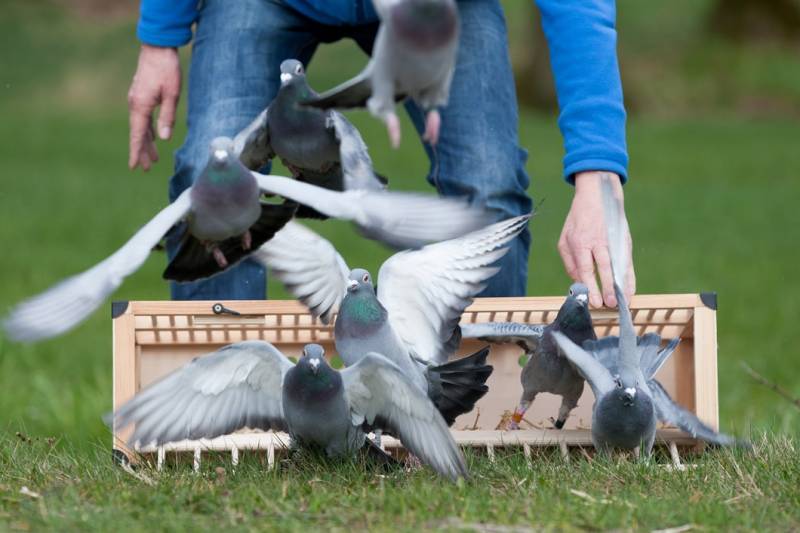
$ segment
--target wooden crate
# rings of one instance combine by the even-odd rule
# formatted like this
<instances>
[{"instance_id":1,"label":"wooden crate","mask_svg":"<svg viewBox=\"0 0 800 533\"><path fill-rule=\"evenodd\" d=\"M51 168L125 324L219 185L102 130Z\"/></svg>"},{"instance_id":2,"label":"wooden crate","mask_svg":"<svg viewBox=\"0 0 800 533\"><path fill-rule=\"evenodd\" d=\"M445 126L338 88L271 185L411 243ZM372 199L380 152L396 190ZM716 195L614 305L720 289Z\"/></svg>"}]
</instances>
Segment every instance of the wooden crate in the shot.
<instances>
[{"instance_id":1,"label":"wooden crate","mask_svg":"<svg viewBox=\"0 0 800 533\"><path fill-rule=\"evenodd\" d=\"M324 346L329 356L335 355L332 328L314 320L298 301L202 301L182 302L160 301L115 302L112 306L113 324L113 397L115 410L143 387L195 357L236 341L260 339L273 343L288 355L298 357L304 344L314 341ZM682 342L657 377L674 399L712 427L718 429L716 298L713 293L677 295L636 295L630 305L638 335L655 330L665 339L680 337ZM457 419L452 429L456 441L463 446L485 447L491 455L495 447L520 446L528 453L531 446L561 446L563 452L567 446L590 446L592 392L588 386L562 431L554 429L549 419L556 414L561 399L549 394L540 394L524 418L535 426L517 431L501 431L495 429L503 416L517 405L521 392L519 378L521 349L513 344L492 345L489 359L495 370L488 381L489 392L477 405L476 410ZM539 324L552 322L564 297L479 298L464 314L461 322L512 321ZM271 464L277 449L285 448L289 441L288 435L259 432L243 432L210 440L188 441L167 444L160 449L142 448L140 453L157 453L159 466L167 451L193 452L197 468L202 451L229 451L235 463L240 450L265 450ZM601 337L619 332L617 311L603 309L592 312L597 335ZM659 428L659 440L692 446L699 443L676 428ZM114 453L132 454L123 444L129 432L117 432L115 427ZM483 345L479 340L464 341L459 351L460 356L471 353ZM399 448L399 442L386 436L383 442L386 448ZM233 315L219 309L231 309L241 314Z\"/></svg>"}]
</instances>

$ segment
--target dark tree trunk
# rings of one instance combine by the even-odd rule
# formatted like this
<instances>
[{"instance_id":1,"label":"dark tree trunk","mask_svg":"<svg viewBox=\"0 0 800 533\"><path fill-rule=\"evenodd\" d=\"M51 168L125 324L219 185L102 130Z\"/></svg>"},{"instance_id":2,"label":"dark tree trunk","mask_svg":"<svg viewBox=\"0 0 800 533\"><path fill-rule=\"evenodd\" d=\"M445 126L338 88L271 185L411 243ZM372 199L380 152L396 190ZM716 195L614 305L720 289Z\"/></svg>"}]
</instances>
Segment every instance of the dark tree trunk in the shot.
<instances>
[{"instance_id":1,"label":"dark tree trunk","mask_svg":"<svg viewBox=\"0 0 800 533\"><path fill-rule=\"evenodd\" d=\"M541 24L538 11L534 6L533 2L527 2L530 7L524 22L524 31L520 31L516 38L519 43L516 49L514 66L517 94L520 105L550 111L557 109L557 99L546 40Z\"/></svg>"},{"instance_id":2,"label":"dark tree trunk","mask_svg":"<svg viewBox=\"0 0 800 533\"><path fill-rule=\"evenodd\" d=\"M717 0L709 15L708 25L712 32L736 41L785 41L796 42L800 41L800 1L796 0Z\"/></svg>"}]
</instances>

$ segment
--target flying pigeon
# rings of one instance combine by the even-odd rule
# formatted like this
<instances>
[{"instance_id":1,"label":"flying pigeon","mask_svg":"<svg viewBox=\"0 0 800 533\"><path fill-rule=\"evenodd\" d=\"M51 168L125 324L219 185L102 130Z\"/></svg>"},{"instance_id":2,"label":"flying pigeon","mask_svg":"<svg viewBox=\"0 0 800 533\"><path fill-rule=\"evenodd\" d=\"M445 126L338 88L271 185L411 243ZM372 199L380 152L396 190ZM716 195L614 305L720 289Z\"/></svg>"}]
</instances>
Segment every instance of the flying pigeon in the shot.
<instances>
[{"instance_id":1,"label":"flying pigeon","mask_svg":"<svg viewBox=\"0 0 800 533\"><path fill-rule=\"evenodd\" d=\"M575 408L584 388L584 378L566 357L562 355L553 338L553 332L560 332L579 346L586 340L596 339L588 306L588 288L580 283L575 283L569 288L569 293L553 322L547 326L499 322L464 324L461 328L463 338L475 338L494 343L513 342L521 347L528 357L521 374L522 394L519 405L515 410L508 429L518 429L523 416L539 393L546 392L562 396L562 402L554 426L558 429L562 428L571 411Z\"/></svg>"},{"instance_id":2,"label":"flying pigeon","mask_svg":"<svg viewBox=\"0 0 800 533\"><path fill-rule=\"evenodd\" d=\"M281 85L276 96L266 109L234 138L235 151L244 165L251 170L258 171L275 157L279 157L297 180L337 191L365 189L370 190L383 190L386 186L386 179L373 172L372 163L365 144L358 131L342 114L332 110L322 110L298 105L300 101L317 96L308 84L302 63L294 59L286 59L280 65ZM298 217L325 218L322 214L301 204L297 212Z\"/></svg>"},{"instance_id":3,"label":"flying pigeon","mask_svg":"<svg viewBox=\"0 0 800 533\"><path fill-rule=\"evenodd\" d=\"M698 419L695 415L674 403L664 389L654 378L655 374L675 349L679 340L673 338L664 349L659 349L662 340L657 333L649 333L640 338L636 336L630 310L625 299L623 288L628 262L624 237L627 224L621 204L608 178L604 178L601 189L606 222L615 292L619 307L620 335L615 337L584 341L582 349L559 331L552 334L566 357L579 369L591 386L595 396L592 424L592 438L595 448L606 454L612 449L642 449L647 456L651 453L655 436L657 420L675 425L694 437L719 445L749 445L724 434L718 433Z\"/></svg>"},{"instance_id":4,"label":"flying pigeon","mask_svg":"<svg viewBox=\"0 0 800 533\"><path fill-rule=\"evenodd\" d=\"M331 457L348 457L370 444L364 431L375 428L385 429L396 435L407 449L441 475L454 480L468 475L464 459L441 416L429 399L413 385L397 366L378 353L370 353L358 363L339 372L328 365L321 345L311 344L304 346L303 355L295 365L273 345L263 341L243 341L226 346L210 354L197 358L141 391L109 417L118 430L136 424L129 442L133 447L155 445L187 439L212 438L244 428L267 430L288 431L294 446L320 448Z\"/></svg>"},{"instance_id":5,"label":"flying pigeon","mask_svg":"<svg viewBox=\"0 0 800 533\"><path fill-rule=\"evenodd\" d=\"M485 383L492 369L485 363L488 352L486 348L468 357L448 362L460 344L459 320L465 309L499 268L491 266L507 252L507 245L527 224L529 214L500 222L460 238L429 245L418 250L399 252L384 262L379 273L377 294L369 273L362 269L351 270L329 242L297 223L288 223L269 244L258 250L254 257L264 263L277 278L324 323L329 323L338 311L334 331L337 350L347 366L355 364L368 353L378 350L395 364L422 390L427 392L450 424L459 415L470 411L487 390Z\"/></svg>"},{"instance_id":6,"label":"flying pigeon","mask_svg":"<svg viewBox=\"0 0 800 533\"><path fill-rule=\"evenodd\" d=\"M400 126L394 103L409 96L427 112L424 139L435 145L438 140L441 119L437 108L447 104L456 61L460 23L455 0L375 0L375 7L381 22L375 41L371 59L363 71L354 78L318 96L306 99L303 103L320 108L344 108L367 107L372 115L384 121L393 147L398 147L400 140Z\"/></svg>"},{"instance_id":7,"label":"flying pigeon","mask_svg":"<svg viewBox=\"0 0 800 533\"><path fill-rule=\"evenodd\" d=\"M233 142L228 138L221 137L212 141L208 166L201 174L199 183L183 192L173 203L161 211L116 252L90 269L63 281L41 294L18 304L3 324L9 338L21 341L34 341L55 336L70 330L89 316L120 286L125 277L136 271L148 257L152 249L171 231L183 232L181 249L166 270L165 276L185 280L195 279L218 272L254 251L253 244L269 239L295 209L291 204L264 206L260 199L262 192L278 195L296 203L306 205L328 216L352 221L375 238L397 246L434 241L463 234L483 224L486 217L485 211L455 199L444 199L416 193L404 193L362 189L339 192L284 177L258 174L247 170L233 154Z\"/></svg>"}]
</instances>

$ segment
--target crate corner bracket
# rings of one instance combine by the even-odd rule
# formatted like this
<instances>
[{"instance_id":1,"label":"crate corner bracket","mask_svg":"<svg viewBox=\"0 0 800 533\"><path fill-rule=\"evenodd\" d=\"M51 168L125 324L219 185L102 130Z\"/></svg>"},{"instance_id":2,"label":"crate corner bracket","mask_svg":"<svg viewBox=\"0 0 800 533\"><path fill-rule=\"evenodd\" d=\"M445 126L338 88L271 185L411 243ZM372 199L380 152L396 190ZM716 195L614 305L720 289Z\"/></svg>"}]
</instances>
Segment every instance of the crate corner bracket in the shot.
<instances>
[{"instance_id":1,"label":"crate corner bracket","mask_svg":"<svg viewBox=\"0 0 800 533\"><path fill-rule=\"evenodd\" d=\"M707 307L712 310L717 311L718 302L717 295L716 291L710 291L708 292L701 292L700 295L701 302Z\"/></svg>"},{"instance_id":2,"label":"crate corner bracket","mask_svg":"<svg viewBox=\"0 0 800 533\"><path fill-rule=\"evenodd\" d=\"M119 301L112 301L111 306L111 318L115 319L122 315L127 309L129 305L129 301L125 300Z\"/></svg>"}]
</instances>

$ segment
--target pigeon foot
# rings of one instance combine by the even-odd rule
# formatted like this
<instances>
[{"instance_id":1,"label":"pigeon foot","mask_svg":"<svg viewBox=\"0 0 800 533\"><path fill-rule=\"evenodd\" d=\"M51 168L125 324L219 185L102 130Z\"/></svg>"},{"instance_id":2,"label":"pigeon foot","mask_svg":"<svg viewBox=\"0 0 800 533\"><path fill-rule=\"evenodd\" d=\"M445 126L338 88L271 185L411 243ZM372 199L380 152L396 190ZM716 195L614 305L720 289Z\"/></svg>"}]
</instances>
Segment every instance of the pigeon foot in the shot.
<instances>
[{"instance_id":1,"label":"pigeon foot","mask_svg":"<svg viewBox=\"0 0 800 533\"><path fill-rule=\"evenodd\" d=\"M525 411L517 407L515 410L509 422L508 427L509 430L519 430L521 426L519 425L523 418Z\"/></svg>"},{"instance_id":2,"label":"pigeon foot","mask_svg":"<svg viewBox=\"0 0 800 533\"><path fill-rule=\"evenodd\" d=\"M252 246L252 236L249 230L247 230L242 236L242 240L241 242L243 250L250 250Z\"/></svg>"},{"instance_id":3,"label":"pigeon foot","mask_svg":"<svg viewBox=\"0 0 800 533\"><path fill-rule=\"evenodd\" d=\"M426 125L423 140L428 142L432 145L435 146L438 142L441 119L439 112L436 109L429 111L426 117Z\"/></svg>"},{"instance_id":4,"label":"pigeon foot","mask_svg":"<svg viewBox=\"0 0 800 533\"><path fill-rule=\"evenodd\" d=\"M212 253L215 260L220 268L227 268L228 262L223 252L216 246L212 248Z\"/></svg>"},{"instance_id":5,"label":"pigeon foot","mask_svg":"<svg viewBox=\"0 0 800 533\"><path fill-rule=\"evenodd\" d=\"M399 147L401 135L400 130L400 122L398 117L395 112L391 112L386 115L384 120L386 125L388 134L390 139L391 146L395 149Z\"/></svg>"}]
</instances>

